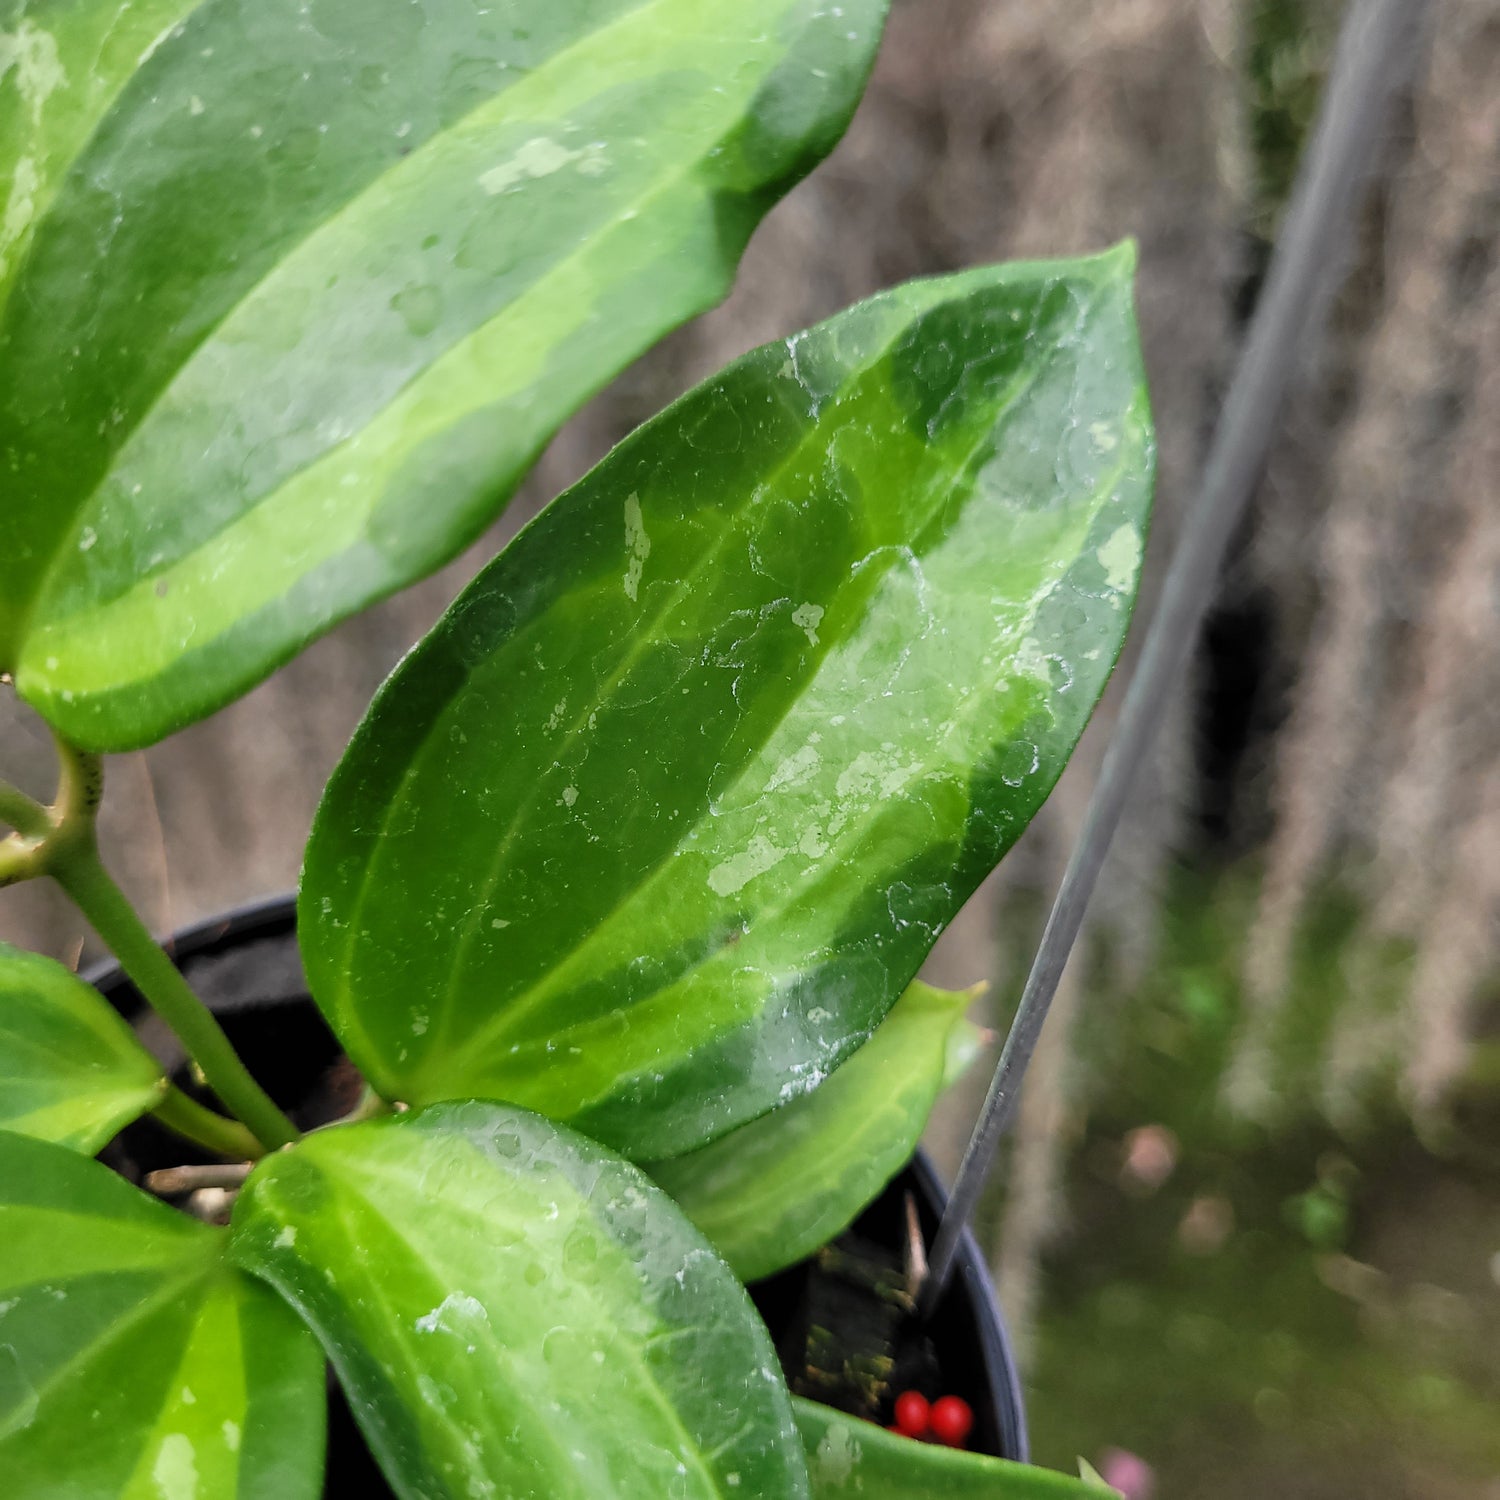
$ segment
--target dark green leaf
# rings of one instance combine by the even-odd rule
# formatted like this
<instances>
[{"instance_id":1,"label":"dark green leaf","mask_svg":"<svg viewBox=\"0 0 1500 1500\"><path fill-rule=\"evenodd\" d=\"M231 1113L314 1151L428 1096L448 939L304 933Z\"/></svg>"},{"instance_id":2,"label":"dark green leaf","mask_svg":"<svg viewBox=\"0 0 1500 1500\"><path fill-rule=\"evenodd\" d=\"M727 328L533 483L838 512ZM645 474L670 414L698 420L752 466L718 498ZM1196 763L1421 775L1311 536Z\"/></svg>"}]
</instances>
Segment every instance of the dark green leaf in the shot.
<instances>
[{"instance_id":1,"label":"dark green leaf","mask_svg":"<svg viewBox=\"0 0 1500 1500\"><path fill-rule=\"evenodd\" d=\"M129 1027L92 987L52 960L0 944L0 1128L63 1145L91 1155L123 1126L151 1109L166 1093L167 1083L160 1065L141 1045Z\"/></svg>"},{"instance_id":2,"label":"dark green leaf","mask_svg":"<svg viewBox=\"0 0 1500 1500\"><path fill-rule=\"evenodd\" d=\"M911 1440L808 1400L794 1399L794 1410L808 1456L813 1500L960 1500L1100 1500L1100 1488L1057 1472Z\"/></svg>"},{"instance_id":3,"label":"dark green leaf","mask_svg":"<svg viewBox=\"0 0 1500 1500\"><path fill-rule=\"evenodd\" d=\"M807 1496L805 1471L785 1389L767 1335L737 1280L669 1200L637 1170L592 1143L523 1110L483 1103L461 1103L313 1135L260 1164L236 1207L237 1258L277 1286L315 1328L336 1365L372 1448L399 1494L429 1500L640 1500Z\"/></svg>"},{"instance_id":4,"label":"dark green leaf","mask_svg":"<svg viewBox=\"0 0 1500 1500\"><path fill-rule=\"evenodd\" d=\"M649 1165L648 1171L700 1228L744 1281L755 1280L802 1260L848 1226L913 1154L947 1074L952 1051L972 1057L978 1031L962 1018L972 992L946 992L918 983L912 985L868 1041L817 1089L687 1155Z\"/></svg>"},{"instance_id":5,"label":"dark green leaf","mask_svg":"<svg viewBox=\"0 0 1500 1500\"><path fill-rule=\"evenodd\" d=\"M147 1197L105 1168L59 1147L0 1131L0 1492L9 1500L308 1500L322 1493L324 1363L315 1341L275 1294L223 1261L226 1236Z\"/></svg>"},{"instance_id":6,"label":"dark green leaf","mask_svg":"<svg viewBox=\"0 0 1500 1500\"><path fill-rule=\"evenodd\" d=\"M909 983L941 929L1021 831L1057 778L1111 670L1131 611L1149 499L1152 441L1130 299L1131 250L1091 259L993 268L897 288L797 338L750 353L635 433L489 565L383 689L330 784L309 847L299 914L313 991L360 1068L390 1098L505 1097L567 1122L641 1160L679 1154L812 1088L865 1038Z\"/></svg>"},{"instance_id":7,"label":"dark green leaf","mask_svg":"<svg viewBox=\"0 0 1500 1500\"><path fill-rule=\"evenodd\" d=\"M720 298L759 215L836 140L860 92L877 40L886 0L514 0L492 7L459 0L0 0L0 273L0 669L15 668L21 693L78 744L115 749L148 742L239 693L332 623L447 560L494 515L562 419L667 329Z\"/></svg>"}]
</instances>

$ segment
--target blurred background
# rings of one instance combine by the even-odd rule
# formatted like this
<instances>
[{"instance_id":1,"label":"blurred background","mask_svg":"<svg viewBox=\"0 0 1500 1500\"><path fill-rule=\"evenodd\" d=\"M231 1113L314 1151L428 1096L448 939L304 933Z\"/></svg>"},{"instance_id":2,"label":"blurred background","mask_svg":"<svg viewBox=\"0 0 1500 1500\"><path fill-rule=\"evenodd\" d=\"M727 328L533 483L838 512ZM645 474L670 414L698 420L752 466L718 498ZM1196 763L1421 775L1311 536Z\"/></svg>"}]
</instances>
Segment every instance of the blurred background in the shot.
<instances>
[{"instance_id":1,"label":"blurred background","mask_svg":"<svg viewBox=\"0 0 1500 1500\"><path fill-rule=\"evenodd\" d=\"M1159 739L1029 1079L1021 1118L979 1225L1024 1359L1037 1459L1070 1470L1078 1454L1156 1494L1238 1500L1500 1500L1500 386L1500 0L1436 0L1368 189L1329 328L1308 355L1193 668ZM441 575L333 634L240 703L152 751L112 759L104 820L106 859L159 932L295 884L300 849L323 782L379 680L469 576L528 515L664 402L729 358L901 279L994 260L1094 250L1129 234L1140 242L1140 312L1162 456L1149 568L1157 579L1187 504L1317 101L1342 6L1322 0L897 0L875 81L843 145L767 220L729 303L660 347L563 432L494 534ZM992 979L985 1019L1003 1027L1085 806L1130 652L1070 771L1025 839L946 936L928 968L936 983ZM0 899L0 935L79 963L92 956L79 919L47 889L20 887ZM0 723L7 773L46 794L53 771L46 737L5 698ZM951 1174L984 1085L983 1065L943 1103L929 1146Z\"/></svg>"}]
</instances>

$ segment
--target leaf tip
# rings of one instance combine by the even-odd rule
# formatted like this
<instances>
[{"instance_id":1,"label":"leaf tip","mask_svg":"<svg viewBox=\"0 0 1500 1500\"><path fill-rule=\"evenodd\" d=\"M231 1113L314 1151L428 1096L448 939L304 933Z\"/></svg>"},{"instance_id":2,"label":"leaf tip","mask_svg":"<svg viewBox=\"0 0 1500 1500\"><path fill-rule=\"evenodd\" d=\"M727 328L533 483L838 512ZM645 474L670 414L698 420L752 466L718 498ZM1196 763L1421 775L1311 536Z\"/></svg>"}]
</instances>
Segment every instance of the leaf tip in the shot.
<instances>
[{"instance_id":1,"label":"leaf tip","mask_svg":"<svg viewBox=\"0 0 1500 1500\"><path fill-rule=\"evenodd\" d=\"M1104 1494L1115 1496L1119 1500L1124 1500L1123 1493L1106 1481L1094 1466L1082 1456L1077 1456L1077 1462L1080 1480L1091 1489L1097 1489Z\"/></svg>"},{"instance_id":2,"label":"leaf tip","mask_svg":"<svg viewBox=\"0 0 1500 1500\"><path fill-rule=\"evenodd\" d=\"M1108 249L1100 253L1096 258L1098 264L1108 279L1114 279L1128 284L1134 280L1139 260L1139 246L1134 236L1127 236Z\"/></svg>"}]
</instances>

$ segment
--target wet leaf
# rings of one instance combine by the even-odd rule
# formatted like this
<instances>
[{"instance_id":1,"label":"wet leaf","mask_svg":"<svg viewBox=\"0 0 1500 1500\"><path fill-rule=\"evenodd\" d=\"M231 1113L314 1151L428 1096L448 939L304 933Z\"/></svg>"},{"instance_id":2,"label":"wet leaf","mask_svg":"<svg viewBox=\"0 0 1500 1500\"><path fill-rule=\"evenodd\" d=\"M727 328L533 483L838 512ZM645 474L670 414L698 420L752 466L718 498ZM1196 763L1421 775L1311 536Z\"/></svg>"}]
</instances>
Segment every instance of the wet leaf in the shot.
<instances>
[{"instance_id":1,"label":"wet leaf","mask_svg":"<svg viewBox=\"0 0 1500 1500\"><path fill-rule=\"evenodd\" d=\"M819 1404L794 1398L794 1409L808 1457L813 1500L971 1500L1099 1500L1099 1488L1058 1472L908 1439Z\"/></svg>"},{"instance_id":2,"label":"wet leaf","mask_svg":"<svg viewBox=\"0 0 1500 1500\"><path fill-rule=\"evenodd\" d=\"M168 1084L159 1063L143 1048L128 1025L95 989L52 960L0 943L0 1128L62 1145L89 1155L99 1150L119 1129L157 1105Z\"/></svg>"},{"instance_id":3,"label":"wet leaf","mask_svg":"<svg viewBox=\"0 0 1500 1500\"><path fill-rule=\"evenodd\" d=\"M336 621L451 558L496 513L563 418L668 329L721 297L757 219L838 137L861 90L883 20L884 0L527 0L492 7L459 0L0 0L0 473L0 669L15 669L22 694L76 743L109 750L144 744L228 701Z\"/></svg>"},{"instance_id":4,"label":"wet leaf","mask_svg":"<svg viewBox=\"0 0 1500 1500\"><path fill-rule=\"evenodd\" d=\"M700 1228L744 1281L754 1280L801 1261L848 1226L913 1154L941 1088L948 1079L950 1054L972 1057L979 1031L963 1018L972 992L946 992L918 983L912 985L867 1042L817 1089L683 1157L650 1164L647 1170Z\"/></svg>"},{"instance_id":5,"label":"wet leaf","mask_svg":"<svg viewBox=\"0 0 1500 1500\"><path fill-rule=\"evenodd\" d=\"M628 1163L528 1112L485 1103L460 1103L313 1135L260 1164L235 1208L237 1258L279 1288L317 1331L338 1371L371 1447L400 1496L430 1500L531 1495L554 1500L642 1500L767 1496L795 1500L808 1494L801 1450L769 1337L735 1277L663 1194Z\"/></svg>"},{"instance_id":6,"label":"wet leaf","mask_svg":"<svg viewBox=\"0 0 1500 1500\"><path fill-rule=\"evenodd\" d=\"M1023 828L1055 782L1110 672L1131 611L1149 500L1152 442L1130 298L1133 254L1125 247L1095 259L992 268L896 288L799 337L749 353L632 435L486 568L383 688L330 784L310 842L298 912L312 990L357 1064L385 1096L417 1102L468 1096L511 1098L643 1159L680 1154L810 1089L866 1038L911 980L938 934Z\"/></svg>"},{"instance_id":7,"label":"wet leaf","mask_svg":"<svg viewBox=\"0 0 1500 1500\"><path fill-rule=\"evenodd\" d=\"M315 1341L274 1293L223 1261L226 1235L150 1199L106 1168L60 1147L0 1131L0 1464L5 1500L146 1500L313 1500L322 1493L325 1364Z\"/></svg>"}]
</instances>

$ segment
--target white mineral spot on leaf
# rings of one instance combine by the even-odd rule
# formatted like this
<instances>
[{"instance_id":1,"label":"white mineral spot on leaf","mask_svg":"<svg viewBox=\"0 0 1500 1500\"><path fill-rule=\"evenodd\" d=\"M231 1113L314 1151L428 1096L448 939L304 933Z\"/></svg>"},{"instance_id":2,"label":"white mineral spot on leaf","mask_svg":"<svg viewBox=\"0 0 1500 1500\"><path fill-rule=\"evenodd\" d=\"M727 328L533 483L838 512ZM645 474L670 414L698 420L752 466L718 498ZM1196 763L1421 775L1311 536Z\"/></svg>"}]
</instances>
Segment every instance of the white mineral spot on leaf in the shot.
<instances>
[{"instance_id":1,"label":"white mineral spot on leaf","mask_svg":"<svg viewBox=\"0 0 1500 1500\"><path fill-rule=\"evenodd\" d=\"M820 755L816 748L808 743L776 766L766 785L766 791L770 792L785 787L795 787L804 783L816 772L820 763Z\"/></svg>"},{"instance_id":2,"label":"white mineral spot on leaf","mask_svg":"<svg viewBox=\"0 0 1500 1500\"><path fill-rule=\"evenodd\" d=\"M813 826L804 831L799 841L798 850L809 859L821 859L828 851L828 845L819 826Z\"/></svg>"},{"instance_id":3,"label":"white mineral spot on leaf","mask_svg":"<svg viewBox=\"0 0 1500 1500\"><path fill-rule=\"evenodd\" d=\"M506 919L494 918L491 922L492 929L499 930L507 928L511 923Z\"/></svg>"},{"instance_id":4,"label":"white mineral spot on leaf","mask_svg":"<svg viewBox=\"0 0 1500 1500\"><path fill-rule=\"evenodd\" d=\"M572 786L567 786L563 791L560 800L562 804L568 808L572 808L577 801L578 791L576 787Z\"/></svg>"},{"instance_id":5,"label":"white mineral spot on leaf","mask_svg":"<svg viewBox=\"0 0 1500 1500\"><path fill-rule=\"evenodd\" d=\"M180 1396L181 1402L185 1405L192 1405L196 1404L196 1396L192 1390L187 1387L183 1387Z\"/></svg>"},{"instance_id":6,"label":"white mineral spot on leaf","mask_svg":"<svg viewBox=\"0 0 1500 1500\"><path fill-rule=\"evenodd\" d=\"M225 1446L230 1452L237 1452L240 1446L241 1438L241 1430L236 1422L226 1419L222 1423L221 1430Z\"/></svg>"},{"instance_id":7,"label":"white mineral spot on leaf","mask_svg":"<svg viewBox=\"0 0 1500 1500\"><path fill-rule=\"evenodd\" d=\"M163 1500L195 1500L198 1492L198 1480L195 1451L189 1438L185 1434L173 1433L164 1436L152 1469L152 1477Z\"/></svg>"},{"instance_id":8,"label":"white mineral spot on leaf","mask_svg":"<svg viewBox=\"0 0 1500 1500\"><path fill-rule=\"evenodd\" d=\"M712 869L707 878L708 885L717 895L724 897L735 893L751 880L771 869L789 853L762 835L756 835L741 852L723 861Z\"/></svg>"},{"instance_id":9,"label":"white mineral spot on leaf","mask_svg":"<svg viewBox=\"0 0 1500 1500\"><path fill-rule=\"evenodd\" d=\"M887 801L899 793L923 769L921 760L914 758L904 765L898 763L889 746L882 746L881 752L862 751L838 778L835 789L842 806L829 824L829 832L836 835L850 818L878 801Z\"/></svg>"},{"instance_id":10,"label":"white mineral spot on leaf","mask_svg":"<svg viewBox=\"0 0 1500 1500\"><path fill-rule=\"evenodd\" d=\"M1127 590L1135 578L1141 559L1141 543L1139 534L1133 526L1122 524L1098 550L1096 556L1105 570L1107 587L1116 592Z\"/></svg>"},{"instance_id":11,"label":"white mineral spot on leaf","mask_svg":"<svg viewBox=\"0 0 1500 1500\"><path fill-rule=\"evenodd\" d=\"M39 124L42 111L47 99L67 82L56 41L52 34L23 19L14 32L0 32L0 84L13 75L15 86L30 110L34 127Z\"/></svg>"},{"instance_id":12,"label":"white mineral spot on leaf","mask_svg":"<svg viewBox=\"0 0 1500 1500\"><path fill-rule=\"evenodd\" d=\"M205 112L205 104L199 96L193 95L190 99L189 106L190 114L197 117Z\"/></svg>"},{"instance_id":13,"label":"white mineral spot on leaf","mask_svg":"<svg viewBox=\"0 0 1500 1500\"><path fill-rule=\"evenodd\" d=\"M590 144L577 153L578 169L581 174L592 177L601 175L608 169L607 144L601 140Z\"/></svg>"},{"instance_id":14,"label":"white mineral spot on leaf","mask_svg":"<svg viewBox=\"0 0 1500 1500\"><path fill-rule=\"evenodd\" d=\"M546 723L546 730L550 732L558 727L566 710L567 700L565 696L554 707Z\"/></svg>"},{"instance_id":15,"label":"white mineral spot on leaf","mask_svg":"<svg viewBox=\"0 0 1500 1500\"><path fill-rule=\"evenodd\" d=\"M510 159L481 174L477 182L488 195L498 194L524 180L548 176L573 162L587 158L591 162L596 159L589 146L573 152L551 138L543 136L533 138L524 143ZM596 172L602 169L602 165L591 169Z\"/></svg>"},{"instance_id":16,"label":"white mineral spot on leaf","mask_svg":"<svg viewBox=\"0 0 1500 1500\"><path fill-rule=\"evenodd\" d=\"M425 1034L428 1028L429 1020L426 1014L418 1014L413 1016L411 1027L412 1034L419 1036Z\"/></svg>"},{"instance_id":17,"label":"white mineral spot on leaf","mask_svg":"<svg viewBox=\"0 0 1500 1500\"><path fill-rule=\"evenodd\" d=\"M1102 453L1112 452L1118 445L1118 436L1109 423L1102 421L1096 421L1090 425L1089 432L1090 437L1096 450Z\"/></svg>"},{"instance_id":18,"label":"white mineral spot on leaf","mask_svg":"<svg viewBox=\"0 0 1500 1500\"><path fill-rule=\"evenodd\" d=\"M809 602L803 604L792 612L792 622L804 631L811 645L817 646L818 642L817 628L826 611L822 607Z\"/></svg>"},{"instance_id":19,"label":"white mineral spot on leaf","mask_svg":"<svg viewBox=\"0 0 1500 1500\"><path fill-rule=\"evenodd\" d=\"M1033 637L1029 637L1022 641L1012 657L1012 666L1015 674L1037 680L1050 685L1045 656L1040 643Z\"/></svg>"},{"instance_id":20,"label":"white mineral spot on leaf","mask_svg":"<svg viewBox=\"0 0 1500 1500\"><path fill-rule=\"evenodd\" d=\"M273 1242L274 1248L289 1248L295 1245L297 1234L295 1226L287 1225L280 1230Z\"/></svg>"},{"instance_id":21,"label":"white mineral spot on leaf","mask_svg":"<svg viewBox=\"0 0 1500 1500\"><path fill-rule=\"evenodd\" d=\"M624 579L624 591L632 602L637 599L639 586L645 563L650 554L651 544L645 530L638 493L632 492L624 502L625 539L628 558L627 570Z\"/></svg>"},{"instance_id":22,"label":"white mineral spot on leaf","mask_svg":"<svg viewBox=\"0 0 1500 1500\"><path fill-rule=\"evenodd\" d=\"M841 1427L829 1427L815 1452L813 1463L814 1476L820 1484L832 1487L841 1486L848 1480L860 1455L860 1449L849 1430Z\"/></svg>"},{"instance_id":23,"label":"white mineral spot on leaf","mask_svg":"<svg viewBox=\"0 0 1500 1500\"><path fill-rule=\"evenodd\" d=\"M6 252L23 236L34 218L39 179L33 159L29 156L18 159L14 167L10 192L7 198L4 215L0 219L0 276L5 273L8 263Z\"/></svg>"},{"instance_id":24,"label":"white mineral spot on leaf","mask_svg":"<svg viewBox=\"0 0 1500 1500\"><path fill-rule=\"evenodd\" d=\"M424 1316L417 1319L414 1326L420 1332L432 1333L440 1331L453 1332L453 1321L462 1319L473 1320L477 1318L488 1323L488 1317L483 1304L473 1297L462 1292L455 1291L451 1293L437 1306Z\"/></svg>"}]
</instances>

